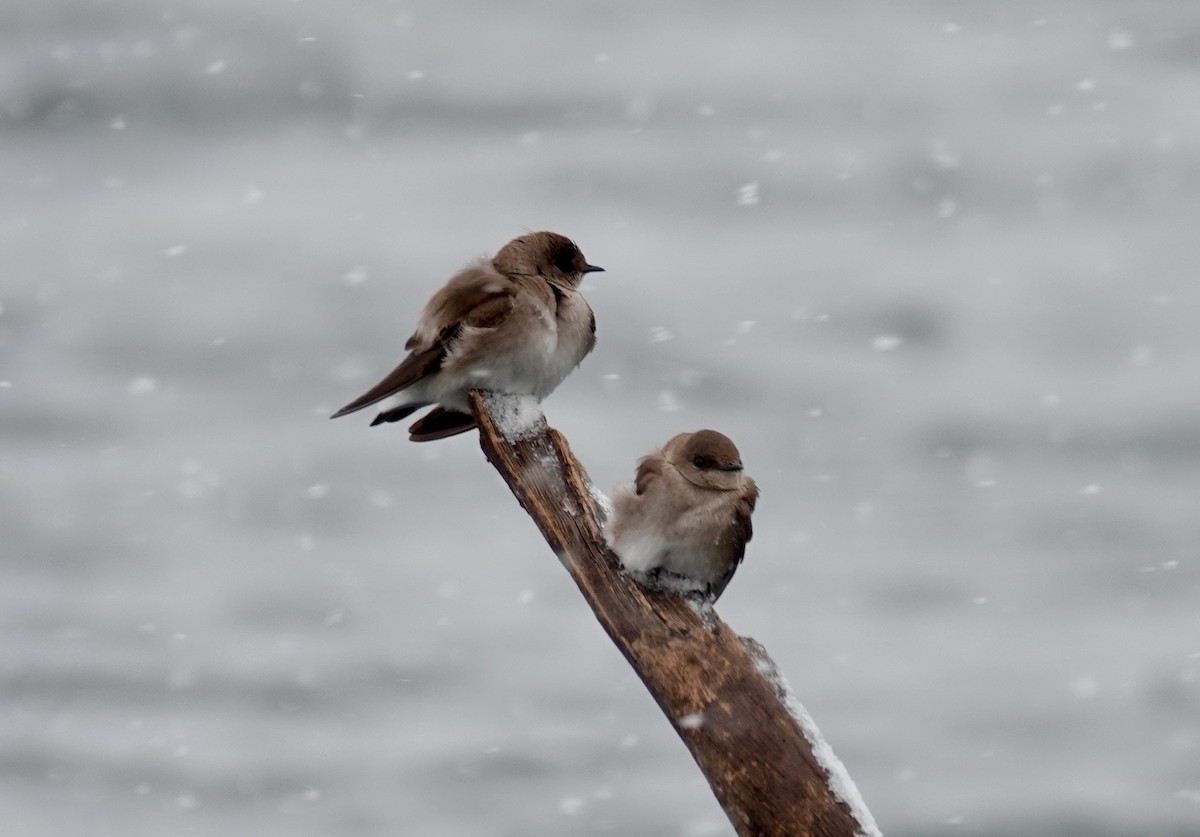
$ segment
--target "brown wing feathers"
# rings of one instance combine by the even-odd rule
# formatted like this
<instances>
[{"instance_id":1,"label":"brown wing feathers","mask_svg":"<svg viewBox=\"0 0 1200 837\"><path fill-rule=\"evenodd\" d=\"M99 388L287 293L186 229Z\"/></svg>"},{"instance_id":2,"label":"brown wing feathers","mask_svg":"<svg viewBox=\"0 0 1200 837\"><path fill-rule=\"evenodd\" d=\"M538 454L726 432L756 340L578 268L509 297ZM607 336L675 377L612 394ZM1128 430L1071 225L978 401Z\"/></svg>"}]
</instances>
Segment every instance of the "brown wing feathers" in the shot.
<instances>
[{"instance_id":1,"label":"brown wing feathers","mask_svg":"<svg viewBox=\"0 0 1200 837\"><path fill-rule=\"evenodd\" d=\"M472 272L461 274L439 293L431 303L425 315L443 324L428 347L418 350L420 329L407 342L405 347L412 352L391 373L365 393L336 412L333 419L362 409L399 392L440 369L453 344L465 326L480 328L494 328L504 321L513 308L513 293L511 288L501 284L485 274ZM390 411L384 421L395 421L407 414Z\"/></svg>"},{"instance_id":2,"label":"brown wing feathers","mask_svg":"<svg viewBox=\"0 0 1200 837\"><path fill-rule=\"evenodd\" d=\"M650 483L662 477L666 461L661 455L650 455L641 460L637 469L635 479L635 492L639 496L645 492Z\"/></svg>"},{"instance_id":3,"label":"brown wing feathers","mask_svg":"<svg viewBox=\"0 0 1200 837\"><path fill-rule=\"evenodd\" d=\"M381 381L365 393L333 414L333 419L356 411L382 400L404 389L423 377L437 370L445 356L446 348L444 343L439 340L429 349L411 354L398 366Z\"/></svg>"},{"instance_id":4,"label":"brown wing feathers","mask_svg":"<svg viewBox=\"0 0 1200 837\"><path fill-rule=\"evenodd\" d=\"M746 544L752 537L753 532L751 520L759 492L756 485L752 483L742 491L734 508L734 515L732 536L737 547L736 555L723 576L709 586L714 602L724 591L744 557Z\"/></svg>"}]
</instances>

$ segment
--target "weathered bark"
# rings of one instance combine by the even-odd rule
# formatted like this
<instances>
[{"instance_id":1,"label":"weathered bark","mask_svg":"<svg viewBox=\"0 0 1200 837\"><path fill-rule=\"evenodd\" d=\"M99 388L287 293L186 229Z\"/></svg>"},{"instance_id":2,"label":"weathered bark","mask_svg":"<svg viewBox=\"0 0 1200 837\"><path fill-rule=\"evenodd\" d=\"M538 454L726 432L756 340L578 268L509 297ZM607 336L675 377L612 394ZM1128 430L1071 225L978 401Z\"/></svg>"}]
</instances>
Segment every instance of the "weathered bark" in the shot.
<instances>
[{"instance_id":1,"label":"weathered bark","mask_svg":"<svg viewBox=\"0 0 1200 837\"><path fill-rule=\"evenodd\" d=\"M830 790L830 779L794 715L789 711L772 663L759 644L741 639L710 610L702 614L682 597L645 590L623 573L602 536L602 515L584 469L572 455L563 436L535 415L535 421L513 421L514 403L506 397L472 391L470 404L480 427L480 445L566 567L601 624L649 690L693 756L739 835L782 837L846 837L860 833L877 833L873 823L859 823L847 805Z\"/></svg>"}]
</instances>

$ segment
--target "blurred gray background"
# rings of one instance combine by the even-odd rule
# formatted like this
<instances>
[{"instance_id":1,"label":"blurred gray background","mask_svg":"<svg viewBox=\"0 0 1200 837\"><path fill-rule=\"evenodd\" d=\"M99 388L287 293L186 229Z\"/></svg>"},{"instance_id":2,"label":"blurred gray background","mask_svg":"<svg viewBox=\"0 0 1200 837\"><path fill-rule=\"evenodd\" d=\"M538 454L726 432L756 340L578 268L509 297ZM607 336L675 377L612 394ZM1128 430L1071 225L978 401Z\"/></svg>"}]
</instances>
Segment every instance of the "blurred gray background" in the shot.
<instances>
[{"instance_id":1,"label":"blurred gray background","mask_svg":"<svg viewBox=\"0 0 1200 837\"><path fill-rule=\"evenodd\" d=\"M631 477L636 458L678 431L712 426L734 437L763 492L747 561L719 606L723 617L770 648L889 835L1197 835L1200 824L1200 8L1183 2L827 3L456 3L326 0L6 0L0 11L0 621L0 815L10 835L731 835L730 828L688 755L470 436L413 446L400 427L368 429L369 412L330 423L326 417L393 366L427 296L459 267L529 229L560 230L607 270L585 286L599 323L598 348L544 406L602 488Z\"/></svg>"}]
</instances>

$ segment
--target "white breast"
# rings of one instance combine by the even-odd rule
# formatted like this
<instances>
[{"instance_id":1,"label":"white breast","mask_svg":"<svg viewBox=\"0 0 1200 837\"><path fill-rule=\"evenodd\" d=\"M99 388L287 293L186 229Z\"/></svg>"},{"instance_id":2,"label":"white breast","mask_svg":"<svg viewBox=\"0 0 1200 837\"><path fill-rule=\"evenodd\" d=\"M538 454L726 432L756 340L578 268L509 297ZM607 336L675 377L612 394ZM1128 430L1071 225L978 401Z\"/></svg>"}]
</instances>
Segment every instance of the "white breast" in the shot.
<instances>
[{"instance_id":1,"label":"white breast","mask_svg":"<svg viewBox=\"0 0 1200 837\"><path fill-rule=\"evenodd\" d=\"M635 572L646 572L662 565L664 557L670 548L670 544L660 536L643 529L629 533L611 545L625 569Z\"/></svg>"},{"instance_id":2,"label":"white breast","mask_svg":"<svg viewBox=\"0 0 1200 837\"><path fill-rule=\"evenodd\" d=\"M590 307L577 291L564 292L559 303L559 315L554 323L553 336L554 343L551 351L542 355L543 369L536 395L540 398L546 397L578 366L590 349L592 341L592 317Z\"/></svg>"}]
</instances>

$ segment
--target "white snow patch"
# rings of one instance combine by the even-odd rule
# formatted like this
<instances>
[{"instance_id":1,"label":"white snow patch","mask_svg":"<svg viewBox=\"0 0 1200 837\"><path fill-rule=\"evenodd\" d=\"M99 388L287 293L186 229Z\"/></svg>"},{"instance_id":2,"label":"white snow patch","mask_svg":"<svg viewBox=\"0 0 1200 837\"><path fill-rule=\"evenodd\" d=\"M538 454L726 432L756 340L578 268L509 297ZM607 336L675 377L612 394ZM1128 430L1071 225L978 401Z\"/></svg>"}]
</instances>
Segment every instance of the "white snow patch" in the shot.
<instances>
[{"instance_id":1,"label":"white snow patch","mask_svg":"<svg viewBox=\"0 0 1200 837\"><path fill-rule=\"evenodd\" d=\"M760 200L759 193L759 181L752 181L738 188L736 202L738 206L753 206L758 204Z\"/></svg>"},{"instance_id":2,"label":"white snow patch","mask_svg":"<svg viewBox=\"0 0 1200 837\"><path fill-rule=\"evenodd\" d=\"M368 280L369 276L366 266L360 265L343 274L342 281L347 285L352 287L361 285Z\"/></svg>"},{"instance_id":3,"label":"white snow patch","mask_svg":"<svg viewBox=\"0 0 1200 837\"><path fill-rule=\"evenodd\" d=\"M785 677L758 642L749 637L741 637L744 646L754 661L758 670L773 686L779 699L798 724L811 747L814 757L826 774L831 792L846 805L859 825L858 837L882 837L882 833L871 814L855 784L827 741L823 737L813 719L796 697Z\"/></svg>"},{"instance_id":4,"label":"white snow patch","mask_svg":"<svg viewBox=\"0 0 1200 837\"><path fill-rule=\"evenodd\" d=\"M702 712L692 712L678 718L677 723L680 728L687 729L697 729L703 726L706 721Z\"/></svg>"},{"instance_id":5,"label":"white snow patch","mask_svg":"<svg viewBox=\"0 0 1200 837\"><path fill-rule=\"evenodd\" d=\"M579 814L584 808L586 804L586 800L577 796L569 796L560 800L558 806L560 812L567 816L573 816Z\"/></svg>"},{"instance_id":6,"label":"white snow patch","mask_svg":"<svg viewBox=\"0 0 1200 837\"><path fill-rule=\"evenodd\" d=\"M1131 354L1130 360L1134 365L1143 366L1150 364L1155 359L1155 351L1153 347L1145 345L1141 345L1135 347Z\"/></svg>"},{"instance_id":7,"label":"white snow patch","mask_svg":"<svg viewBox=\"0 0 1200 837\"><path fill-rule=\"evenodd\" d=\"M1122 51L1127 50L1133 46L1133 38L1128 32L1118 29L1114 29L1109 34L1107 41L1108 47L1114 51Z\"/></svg>"},{"instance_id":8,"label":"white snow patch","mask_svg":"<svg viewBox=\"0 0 1200 837\"><path fill-rule=\"evenodd\" d=\"M515 441L532 437L545 426L544 416L537 400L533 396L502 393L488 393L486 397L487 406L499 432L507 441Z\"/></svg>"},{"instance_id":9,"label":"white snow patch","mask_svg":"<svg viewBox=\"0 0 1200 837\"><path fill-rule=\"evenodd\" d=\"M133 379L127 386L127 390L130 395L143 395L155 392L158 388L158 384L156 380L148 376L144 376Z\"/></svg>"},{"instance_id":10,"label":"white snow patch","mask_svg":"<svg viewBox=\"0 0 1200 837\"><path fill-rule=\"evenodd\" d=\"M1176 798L1182 799L1197 805L1200 805L1200 789L1195 790L1185 789L1181 789L1175 792Z\"/></svg>"},{"instance_id":11,"label":"white snow patch","mask_svg":"<svg viewBox=\"0 0 1200 837\"><path fill-rule=\"evenodd\" d=\"M602 522L608 520L612 516L614 507L610 498L602 491L589 481L588 486L589 493L598 506L601 512Z\"/></svg>"},{"instance_id":12,"label":"white snow patch","mask_svg":"<svg viewBox=\"0 0 1200 837\"><path fill-rule=\"evenodd\" d=\"M945 139L936 139L930 144L930 148L927 154L927 160L936 167L943 170L950 170L958 168L961 164L961 156L952 150Z\"/></svg>"},{"instance_id":13,"label":"white snow patch","mask_svg":"<svg viewBox=\"0 0 1200 837\"><path fill-rule=\"evenodd\" d=\"M654 575L638 574L634 577L643 586L660 592L682 596L691 603L691 597L704 595L707 590L707 583L678 573L663 569ZM704 616L701 610L697 609L697 615Z\"/></svg>"},{"instance_id":14,"label":"white snow patch","mask_svg":"<svg viewBox=\"0 0 1200 837\"><path fill-rule=\"evenodd\" d=\"M663 412L676 412L683 409L678 399L671 390L664 390L659 393L657 400L658 409Z\"/></svg>"},{"instance_id":15,"label":"white snow patch","mask_svg":"<svg viewBox=\"0 0 1200 837\"><path fill-rule=\"evenodd\" d=\"M1100 688L1099 682L1092 675L1082 675L1075 678L1070 684L1070 691L1073 697L1077 700L1088 700L1093 699L1098 695Z\"/></svg>"},{"instance_id":16,"label":"white snow patch","mask_svg":"<svg viewBox=\"0 0 1200 837\"><path fill-rule=\"evenodd\" d=\"M684 596L685 600L692 611L697 615L708 630L713 631L717 630L719 619L709 597L706 585Z\"/></svg>"}]
</instances>

